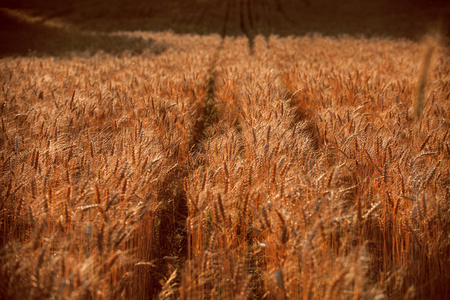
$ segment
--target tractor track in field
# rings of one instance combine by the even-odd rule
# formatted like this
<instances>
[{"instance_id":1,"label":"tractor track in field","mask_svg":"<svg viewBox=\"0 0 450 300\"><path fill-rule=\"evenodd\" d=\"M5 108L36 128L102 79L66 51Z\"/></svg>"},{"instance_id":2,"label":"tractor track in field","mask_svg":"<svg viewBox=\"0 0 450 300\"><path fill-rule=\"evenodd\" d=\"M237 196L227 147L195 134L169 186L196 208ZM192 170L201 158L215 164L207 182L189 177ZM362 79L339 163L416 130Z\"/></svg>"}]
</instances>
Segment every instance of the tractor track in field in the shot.
<instances>
[{"instance_id":1,"label":"tractor track in field","mask_svg":"<svg viewBox=\"0 0 450 300\"><path fill-rule=\"evenodd\" d=\"M249 46L250 53L253 54L254 43L255 31L252 15L252 11L251 11L253 7L251 4L249 5L250 0L239 0L239 21L240 29L244 34L247 37Z\"/></svg>"},{"instance_id":2,"label":"tractor track in field","mask_svg":"<svg viewBox=\"0 0 450 300\"><path fill-rule=\"evenodd\" d=\"M221 40L211 57L207 71L205 82L203 84L205 93L201 98L197 99L198 109L196 119L191 126L190 131L188 156L195 156L206 152L202 144L208 138L214 133L212 128L219 121L217 112L220 110L216 97L217 91L217 73L216 69L218 65L224 45L226 36L240 32L247 37L250 56L256 59L254 51L255 38L258 33L256 28L257 20L257 16L259 16L264 25L271 21L263 11L265 7L254 0L226 0L222 7L224 9L223 20L219 27ZM183 183L184 178L190 178L196 170L197 166L190 166L188 161L184 161L179 172L173 176L174 180L166 184L168 188L163 190L163 197L172 187L179 192L179 213L180 219L178 223L186 225L186 216L183 215L183 211L188 210L187 196L181 187ZM189 247L186 236L179 254L183 255L181 260L184 262L188 259L187 255ZM205 8L200 13L201 15L197 21L199 23L204 19L210 8ZM272 2L266 9L271 9L278 3L282 11L280 1ZM256 277L251 280L258 283L262 278ZM267 48L268 46L267 37L265 36ZM189 234L188 229L186 226L186 233ZM166 232L165 235L170 235L170 232Z\"/></svg>"},{"instance_id":3,"label":"tractor track in field","mask_svg":"<svg viewBox=\"0 0 450 300\"><path fill-rule=\"evenodd\" d=\"M205 92L203 98L197 100L202 102L198 104L199 109L196 120L190 130L191 134L188 142L189 146L189 151L191 155L203 151L201 144L206 137L209 129L217 121L215 112L217 110L215 98L216 84L216 74L215 70L222 50L225 39L228 33L228 28L233 0L227 0L223 6L225 11L220 29L221 40L219 44L216 48L211 58L207 71L205 83L203 84ZM208 9L206 7L201 13L202 17L199 21L206 15Z\"/></svg>"},{"instance_id":4,"label":"tractor track in field","mask_svg":"<svg viewBox=\"0 0 450 300\"><path fill-rule=\"evenodd\" d=\"M191 177L197 166L191 166L188 157L176 162L177 167L167 174L161 186L158 196L160 200L163 204L159 212L161 223L157 242L162 251L158 252L158 258L159 268L164 271L161 274L167 273L168 271L164 264L164 256L177 257L174 265L182 269L188 258L189 246L188 238L189 230L187 226L188 210L188 201L184 185L185 180ZM225 12L221 28L221 40L208 63L208 68L206 72L206 79L203 85L204 95L195 100L197 102L196 106L195 119L189 130L187 157L205 153L205 149L202 145L203 141L207 138L211 128L217 122L216 79L216 74L215 70L217 65L227 32L227 27L230 18L231 4L231 0L227 0L224 5ZM141 287L143 294L150 295L150 298L154 297L159 294L162 288L160 284L161 276L151 276L147 278L145 274L141 274L141 278L142 282L149 281ZM191 14L183 17L187 21L195 19L198 25L203 20L211 7L206 5L198 18ZM181 277L177 276L176 282L181 282ZM172 241L178 241L175 248ZM172 207L168 204L173 203Z\"/></svg>"},{"instance_id":5,"label":"tractor track in field","mask_svg":"<svg viewBox=\"0 0 450 300\"><path fill-rule=\"evenodd\" d=\"M223 40L227 34L227 25L229 21L230 16L230 12L231 2L232 1L228 0L226 2L226 8L224 20L222 26L222 33L221 31L222 42L223 44Z\"/></svg>"}]
</instances>

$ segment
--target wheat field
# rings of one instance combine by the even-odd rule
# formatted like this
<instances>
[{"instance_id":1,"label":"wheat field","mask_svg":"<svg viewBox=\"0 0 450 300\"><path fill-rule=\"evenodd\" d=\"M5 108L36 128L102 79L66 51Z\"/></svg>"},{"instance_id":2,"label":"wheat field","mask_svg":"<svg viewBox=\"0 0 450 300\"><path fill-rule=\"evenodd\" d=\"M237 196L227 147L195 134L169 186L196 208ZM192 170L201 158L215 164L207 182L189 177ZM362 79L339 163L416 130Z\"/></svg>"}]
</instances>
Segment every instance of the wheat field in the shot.
<instances>
[{"instance_id":1,"label":"wheat field","mask_svg":"<svg viewBox=\"0 0 450 300\"><path fill-rule=\"evenodd\" d=\"M64 54L8 55L0 57L0 206L0 299L383 299L445 299L450 293L450 57L444 36L432 33L419 39L351 36L253 34L250 30L234 37L224 25L219 33L198 34L163 31L123 31L97 37L109 46L98 51L89 48L63 49ZM133 42L136 51L115 50L115 39Z\"/></svg>"}]
</instances>

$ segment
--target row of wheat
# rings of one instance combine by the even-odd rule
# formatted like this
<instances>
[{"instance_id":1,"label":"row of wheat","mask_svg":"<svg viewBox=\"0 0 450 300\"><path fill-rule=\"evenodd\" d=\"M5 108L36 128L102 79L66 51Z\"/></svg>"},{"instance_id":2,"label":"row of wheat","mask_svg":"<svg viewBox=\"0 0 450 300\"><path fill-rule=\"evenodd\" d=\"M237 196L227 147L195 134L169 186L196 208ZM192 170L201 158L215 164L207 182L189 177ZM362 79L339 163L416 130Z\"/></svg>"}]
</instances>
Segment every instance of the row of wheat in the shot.
<instances>
[{"instance_id":1,"label":"row of wheat","mask_svg":"<svg viewBox=\"0 0 450 300\"><path fill-rule=\"evenodd\" d=\"M298 38L256 37L250 51L247 39L207 36L137 33L142 38L150 37L165 45L165 52L155 55L147 51L140 55L73 55L57 58L12 58L0 60L2 91L0 141L0 294L5 298L176 298L331 298L409 298L431 296L444 298L448 292L450 241L448 235L449 218L450 146L448 140L450 62L446 50L434 40L421 43L396 40L310 37Z\"/></svg>"}]
</instances>

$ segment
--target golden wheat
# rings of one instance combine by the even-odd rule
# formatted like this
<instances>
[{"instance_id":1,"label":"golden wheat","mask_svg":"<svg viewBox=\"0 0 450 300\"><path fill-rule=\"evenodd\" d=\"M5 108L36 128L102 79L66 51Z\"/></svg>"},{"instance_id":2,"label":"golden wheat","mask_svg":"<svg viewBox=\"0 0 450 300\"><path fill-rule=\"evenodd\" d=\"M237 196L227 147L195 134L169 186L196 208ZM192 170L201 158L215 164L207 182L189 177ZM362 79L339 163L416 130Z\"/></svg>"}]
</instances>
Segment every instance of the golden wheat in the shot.
<instances>
[{"instance_id":1,"label":"golden wheat","mask_svg":"<svg viewBox=\"0 0 450 300\"><path fill-rule=\"evenodd\" d=\"M0 257L0 294L7 298L177 298L264 298L277 299L366 298L443 297L448 294L450 240L446 237L449 221L450 152L447 140L448 135L450 62L444 48L436 43L432 55L427 55L427 43L403 40L353 38L256 36L250 50L247 38L139 32L120 34L138 36L165 45L165 52L115 55L100 53L84 56L2 58L0 64L2 85L0 143L1 246ZM420 72L425 58L427 73Z\"/></svg>"}]
</instances>

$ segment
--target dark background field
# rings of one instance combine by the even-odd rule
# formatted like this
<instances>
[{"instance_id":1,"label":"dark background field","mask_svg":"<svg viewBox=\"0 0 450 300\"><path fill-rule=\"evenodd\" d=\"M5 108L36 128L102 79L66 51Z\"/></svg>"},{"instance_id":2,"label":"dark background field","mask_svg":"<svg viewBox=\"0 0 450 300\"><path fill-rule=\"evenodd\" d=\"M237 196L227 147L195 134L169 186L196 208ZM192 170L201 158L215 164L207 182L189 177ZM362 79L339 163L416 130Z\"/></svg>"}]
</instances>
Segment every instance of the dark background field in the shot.
<instances>
[{"instance_id":1,"label":"dark background field","mask_svg":"<svg viewBox=\"0 0 450 300\"><path fill-rule=\"evenodd\" d=\"M167 1L81 0L56 1L44 0L5 0L0 6L0 56L23 55L59 55L70 51L101 50L113 53L119 53L124 50L140 51L148 46L151 41L143 41L139 39L109 36L107 33L118 31L165 31L170 30L176 33L218 34L230 36L245 35L251 40L258 34L266 35L275 34L282 36L311 34L316 33L328 36L337 36L346 34L354 36L404 38L418 40L427 32L438 31L447 37L449 31L450 9L449 1L442 0L434 1L406 0L394 1L382 0L378 1L356 0L335 1L325 0L227 0L192 0L188 1L176 0Z\"/></svg>"}]
</instances>

